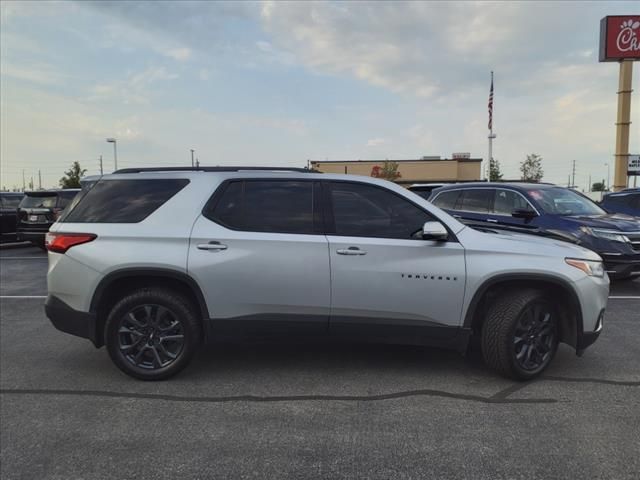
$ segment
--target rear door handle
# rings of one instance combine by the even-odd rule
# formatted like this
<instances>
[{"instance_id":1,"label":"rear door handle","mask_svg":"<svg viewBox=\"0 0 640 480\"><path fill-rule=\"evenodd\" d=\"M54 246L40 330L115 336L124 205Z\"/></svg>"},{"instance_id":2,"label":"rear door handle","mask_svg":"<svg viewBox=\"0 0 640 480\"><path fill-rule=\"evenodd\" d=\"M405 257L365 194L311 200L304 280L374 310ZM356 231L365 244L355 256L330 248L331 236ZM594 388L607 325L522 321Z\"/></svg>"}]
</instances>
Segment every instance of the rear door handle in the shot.
<instances>
[{"instance_id":1,"label":"rear door handle","mask_svg":"<svg viewBox=\"0 0 640 480\"><path fill-rule=\"evenodd\" d=\"M203 244L197 244L197 248L201 250L219 251L227 249L227 245L221 244L220 242L216 241L210 241L209 243Z\"/></svg>"},{"instance_id":2,"label":"rear door handle","mask_svg":"<svg viewBox=\"0 0 640 480\"><path fill-rule=\"evenodd\" d=\"M352 246L345 249L339 249L335 252L340 255L366 255L367 252L358 248L359 247Z\"/></svg>"},{"instance_id":3,"label":"rear door handle","mask_svg":"<svg viewBox=\"0 0 640 480\"><path fill-rule=\"evenodd\" d=\"M492 223L498 223L498 220L490 218L487 218L486 221Z\"/></svg>"},{"instance_id":4,"label":"rear door handle","mask_svg":"<svg viewBox=\"0 0 640 480\"><path fill-rule=\"evenodd\" d=\"M459 215L454 214L453 217L456 218L461 218L461 216Z\"/></svg>"}]
</instances>

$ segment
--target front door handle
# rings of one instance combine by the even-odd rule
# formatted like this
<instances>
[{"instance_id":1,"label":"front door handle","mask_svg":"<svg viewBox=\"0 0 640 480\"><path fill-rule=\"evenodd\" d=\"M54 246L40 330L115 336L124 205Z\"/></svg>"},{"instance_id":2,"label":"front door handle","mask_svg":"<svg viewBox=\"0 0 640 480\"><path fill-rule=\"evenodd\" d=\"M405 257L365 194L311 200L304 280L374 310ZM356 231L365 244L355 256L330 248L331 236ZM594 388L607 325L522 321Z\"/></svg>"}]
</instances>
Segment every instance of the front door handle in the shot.
<instances>
[{"instance_id":1,"label":"front door handle","mask_svg":"<svg viewBox=\"0 0 640 480\"><path fill-rule=\"evenodd\" d=\"M339 249L335 252L340 255L366 255L367 252L358 248L359 247L352 246L345 249Z\"/></svg>"},{"instance_id":2,"label":"front door handle","mask_svg":"<svg viewBox=\"0 0 640 480\"><path fill-rule=\"evenodd\" d=\"M209 243L203 244L197 244L197 248L201 250L219 251L227 249L227 245L221 244L220 242L216 241L210 241Z\"/></svg>"},{"instance_id":3,"label":"front door handle","mask_svg":"<svg viewBox=\"0 0 640 480\"><path fill-rule=\"evenodd\" d=\"M498 220L490 218L487 218L486 221L492 223L498 223Z\"/></svg>"}]
</instances>

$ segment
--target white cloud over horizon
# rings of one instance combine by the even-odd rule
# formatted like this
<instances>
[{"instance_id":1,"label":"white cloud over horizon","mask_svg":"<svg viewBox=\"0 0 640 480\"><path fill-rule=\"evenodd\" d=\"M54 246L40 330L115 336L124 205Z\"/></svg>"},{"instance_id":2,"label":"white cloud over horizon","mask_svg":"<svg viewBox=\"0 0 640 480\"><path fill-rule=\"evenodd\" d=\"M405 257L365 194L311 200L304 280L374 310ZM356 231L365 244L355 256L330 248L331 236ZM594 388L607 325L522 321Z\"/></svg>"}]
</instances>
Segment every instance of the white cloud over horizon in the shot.
<instances>
[{"instance_id":1,"label":"white cloud over horizon","mask_svg":"<svg viewBox=\"0 0 640 480\"><path fill-rule=\"evenodd\" d=\"M631 12L632 1L601 4L586 2L521 3L403 2L185 2L108 2L39 4L2 1L2 53L0 64L2 186L22 185L22 170L42 169L53 183L63 174L61 168L75 160L88 163L90 173L96 173L97 155L111 156L103 138L118 135L121 164L164 165L188 159L188 148L195 148L203 165L231 163L305 165L307 159L344 158L415 158L464 151L486 158L487 104L490 70L496 71L494 156L501 162L506 177L518 177L518 163L531 151L542 155L548 181L566 182L573 158L578 161L580 186L607 174L604 163L614 161L617 65L597 63L598 21L604 15ZM636 72L632 125L640 124L639 76ZM631 149L640 150L637 128L632 133Z\"/></svg>"}]
</instances>

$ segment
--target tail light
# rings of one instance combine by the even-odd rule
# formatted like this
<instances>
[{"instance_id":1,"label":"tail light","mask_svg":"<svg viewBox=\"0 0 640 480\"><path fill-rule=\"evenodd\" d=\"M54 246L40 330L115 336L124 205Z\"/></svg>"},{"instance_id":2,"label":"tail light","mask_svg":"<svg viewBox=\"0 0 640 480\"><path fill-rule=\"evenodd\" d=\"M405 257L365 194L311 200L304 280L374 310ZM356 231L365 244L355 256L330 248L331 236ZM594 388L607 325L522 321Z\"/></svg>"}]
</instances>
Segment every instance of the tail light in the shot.
<instances>
[{"instance_id":1,"label":"tail light","mask_svg":"<svg viewBox=\"0 0 640 480\"><path fill-rule=\"evenodd\" d=\"M48 251L58 253L64 254L66 251L75 246L93 241L98 236L94 234L84 233L58 233L48 232L45 237L45 245Z\"/></svg>"}]
</instances>

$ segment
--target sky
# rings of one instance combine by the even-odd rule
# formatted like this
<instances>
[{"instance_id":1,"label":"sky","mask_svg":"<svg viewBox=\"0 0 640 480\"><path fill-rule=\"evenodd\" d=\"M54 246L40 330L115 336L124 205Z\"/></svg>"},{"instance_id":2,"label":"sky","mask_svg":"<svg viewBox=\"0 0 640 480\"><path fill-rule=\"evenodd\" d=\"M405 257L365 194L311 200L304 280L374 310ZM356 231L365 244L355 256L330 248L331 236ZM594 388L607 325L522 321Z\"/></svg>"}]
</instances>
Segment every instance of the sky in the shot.
<instances>
[{"instance_id":1,"label":"sky","mask_svg":"<svg viewBox=\"0 0 640 480\"><path fill-rule=\"evenodd\" d=\"M239 165L305 166L308 160L367 159L405 159L433 155L450 157L452 152L470 152L473 157L487 158L487 105L491 71L495 71L494 154L506 178L519 178L519 164L531 152L543 156L544 180L565 184L576 159L576 185L607 178L606 162L613 163L618 63L598 63L599 19L610 14L639 14L636 2L287 2L10 2L0 2L0 186L22 187L22 174L37 187L39 170L43 187L53 187L74 160L93 174L99 173L99 155L103 157L105 173L114 169L113 146L104 139L117 137L118 167L191 165L191 148L202 165ZM636 65L632 111L631 153L640 153L640 65Z\"/></svg>"}]
</instances>

